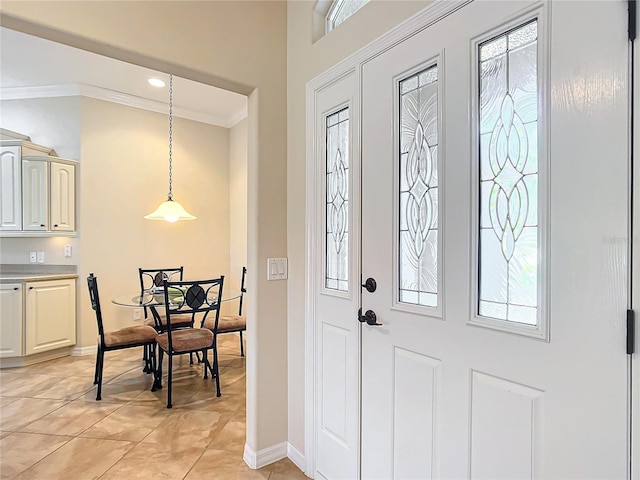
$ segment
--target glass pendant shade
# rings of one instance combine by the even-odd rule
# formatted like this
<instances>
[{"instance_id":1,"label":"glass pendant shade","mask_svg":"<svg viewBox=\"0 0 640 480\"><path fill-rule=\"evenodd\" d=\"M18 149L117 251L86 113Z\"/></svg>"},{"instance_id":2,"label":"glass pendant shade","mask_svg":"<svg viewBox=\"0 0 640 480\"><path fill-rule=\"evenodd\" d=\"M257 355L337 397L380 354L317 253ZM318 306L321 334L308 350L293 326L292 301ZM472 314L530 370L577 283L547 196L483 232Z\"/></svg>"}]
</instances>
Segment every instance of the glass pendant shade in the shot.
<instances>
[{"instance_id":1,"label":"glass pendant shade","mask_svg":"<svg viewBox=\"0 0 640 480\"><path fill-rule=\"evenodd\" d=\"M171 74L169 77L169 149L169 191L167 200L160 204L156 210L150 214L145 216L144 219L157 220L164 220L171 223L182 220L194 220L196 217L187 212L181 204L172 199L172 101L173 83Z\"/></svg>"},{"instance_id":2,"label":"glass pendant shade","mask_svg":"<svg viewBox=\"0 0 640 480\"><path fill-rule=\"evenodd\" d=\"M156 210L150 214L145 216L144 219L157 220L164 220L172 223L181 220L194 220L196 217L188 213L181 204L171 199L168 199L160 204Z\"/></svg>"}]
</instances>

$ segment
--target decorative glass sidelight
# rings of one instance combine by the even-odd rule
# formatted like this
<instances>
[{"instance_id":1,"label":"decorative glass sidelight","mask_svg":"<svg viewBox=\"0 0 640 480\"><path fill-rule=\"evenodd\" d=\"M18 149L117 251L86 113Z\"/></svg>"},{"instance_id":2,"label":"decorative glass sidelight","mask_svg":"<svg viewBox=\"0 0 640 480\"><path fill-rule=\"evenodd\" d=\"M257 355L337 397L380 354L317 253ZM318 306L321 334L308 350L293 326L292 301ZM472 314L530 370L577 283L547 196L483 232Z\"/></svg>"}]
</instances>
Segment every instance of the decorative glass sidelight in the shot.
<instances>
[{"instance_id":1,"label":"decorative glass sidelight","mask_svg":"<svg viewBox=\"0 0 640 480\"><path fill-rule=\"evenodd\" d=\"M537 326L538 292L538 124L537 21L533 21L479 45L480 138L479 239L479 297L478 316Z\"/></svg>"},{"instance_id":2,"label":"decorative glass sidelight","mask_svg":"<svg viewBox=\"0 0 640 480\"><path fill-rule=\"evenodd\" d=\"M426 69L399 82L399 133L400 139L399 208L399 302L434 307L438 306L438 159L438 65Z\"/></svg>"},{"instance_id":3,"label":"decorative glass sidelight","mask_svg":"<svg viewBox=\"0 0 640 480\"><path fill-rule=\"evenodd\" d=\"M348 226L349 222L348 207L349 175L349 110L346 108L331 115L326 118L326 213L326 259L325 288L347 291L349 286L348 281L349 262L348 253Z\"/></svg>"}]
</instances>

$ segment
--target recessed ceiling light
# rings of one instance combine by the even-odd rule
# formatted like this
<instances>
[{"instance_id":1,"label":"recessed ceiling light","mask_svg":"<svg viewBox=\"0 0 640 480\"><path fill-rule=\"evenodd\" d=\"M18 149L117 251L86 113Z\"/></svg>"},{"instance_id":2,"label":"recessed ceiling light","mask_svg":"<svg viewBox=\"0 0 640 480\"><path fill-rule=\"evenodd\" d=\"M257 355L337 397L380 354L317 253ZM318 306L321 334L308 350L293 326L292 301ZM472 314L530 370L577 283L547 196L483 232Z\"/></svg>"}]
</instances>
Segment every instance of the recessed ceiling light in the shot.
<instances>
[{"instance_id":1,"label":"recessed ceiling light","mask_svg":"<svg viewBox=\"0 0 640 480\"><path fill-rule=\"evenodd\" d=\"M163 80L156 78L149 78L148 81L149 84L155 87L156 87L160 88L165 86L165 82Z\"/></svg>"}]
</instances>

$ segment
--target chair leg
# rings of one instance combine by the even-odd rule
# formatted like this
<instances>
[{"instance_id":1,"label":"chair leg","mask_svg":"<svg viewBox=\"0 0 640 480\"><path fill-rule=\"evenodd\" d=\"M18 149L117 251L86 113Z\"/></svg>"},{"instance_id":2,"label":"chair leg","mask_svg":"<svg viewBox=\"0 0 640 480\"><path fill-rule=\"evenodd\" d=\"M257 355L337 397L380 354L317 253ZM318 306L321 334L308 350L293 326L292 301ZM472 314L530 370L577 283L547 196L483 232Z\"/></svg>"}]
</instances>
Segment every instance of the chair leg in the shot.
<instances>
[{"instance_id":1,"label":"chair leg","mask_svg":"<svg viewBox=\"0 0 640 480\"><path fill-rule=\"evenodd\" d=\"M168 357L168 381L167 404L167 408L172 408L172 360L173 356L169 352Z\"/></svg>"},{"instance_id":2,"label":"chair leg","mask_svg":"<svg viewBox=\"0 0 640 480\"><path fill-rule=\"evenodd\" d=\"M104 352L99 345L98 350L98 361L97 359L98 369L97 390L96 401L101 401L101 395L103 375L104 356Z\"/></svg>"},{"instance_id":3,"label":"chair leg","mask_svg":"<svg viewBox=\"0 0 640 480\"><path fill-rule=\"evenodd\" d=\"M150 371L146 372L154 375L154 383L155 381L155 376L157 368L157 356L156 349L155 344L149 344L144 347L147 349L148 355L148 364L149 370Z\"/></svg>"},{"instance_id":4,"label":"chair leg","mask_svg":"<svg viewBox=\"0 0 640 480\"><path fill-rule=\"evenodd\" d=\"M214 373L216 380L216 389L217 393L216 396L219 397L221 396L220 383L219 364L218 360L217 343L217 336L214 337L213 352L213 367Z\"/></svg>"},{"instance_id":5,"label":"chair leg","mask_svg":"<svg viewBox=\"0 0 640 480\"><path fill-rule=\"evenodd\" d=\"M244 357L244 349L243 336L243 332L241 331L239 332L240 336L240 343L241 357Z\"/></svg>"},{"instance_id":6,"label":"chair leg","mask_svg":"<svg viewBox=\"0 0 640 480\"><path fill-rule=\"evenodd\" d=\"M210 368L211 368L209 363L207 354L207 350L205 349L206 350L202 350L202 355L204 366L203 368L204 372L204 377L203 377L205 380L208 379L208 375ZM213 378L213 373L212 376Z\"/></svg>"},{"instance_id":7,"label":"chair leg","mask_svg":"<svg viewBox=\"0 0 640 480\"><path fill-rule=\"evenodd\" d=\"M153 368L151 354L152 346L153 345L149 344L143 346L143 357L144 365L143 372L149 374L153 372Z\"/></svg>"},{"instance_id":8,"label":"chair leg","mask_svg":"<svg viewBox=\"0 0 640 480\"><path fill-rule=\"evenodd\" d=\"M98 344L97 348L96 357L96 361L94 373L94 384L95 386L98 382L99 364L100 345Z\"/></svg>"},{"instance_id":9,"label":"chair leg","mask_svg":"<svg viewBox=\"0 0 640 480\"><path fill-rule=\"evenodd\" d=\"M152 387L152 391L156 391L162 388L162 368L164 353L163 349L159 347L158 352L158 357L156 366L155 379ZM154 348L157 348L157 344Z\"/></svg>"}]
</instances>

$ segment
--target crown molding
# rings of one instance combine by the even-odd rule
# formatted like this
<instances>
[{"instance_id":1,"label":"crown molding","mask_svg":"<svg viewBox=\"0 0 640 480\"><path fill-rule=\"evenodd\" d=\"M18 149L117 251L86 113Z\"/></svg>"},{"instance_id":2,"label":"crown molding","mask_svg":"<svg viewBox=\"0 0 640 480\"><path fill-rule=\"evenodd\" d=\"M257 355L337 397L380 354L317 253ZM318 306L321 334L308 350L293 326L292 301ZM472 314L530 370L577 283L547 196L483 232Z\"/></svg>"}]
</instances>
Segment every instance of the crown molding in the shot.
<instances>
[{"instance_id":1,"label":"crown molding","mask_svg":"<svg viewBox=\"0 0 640 480\"><path fill-rule=\"evenodd\" d=\"M135 96L99 87L82 84L63 84L61 85L53 85L26 87L6 87L0 88L0 100L20 100L27 99L81 96L97 99L163 114L168 114L168 107L166 103ZM174 106L173 115L179 117L226 128L230 128L248 116L246 107L227 116L208 114L189 109Z\"/></svg>"}]
</instances>

